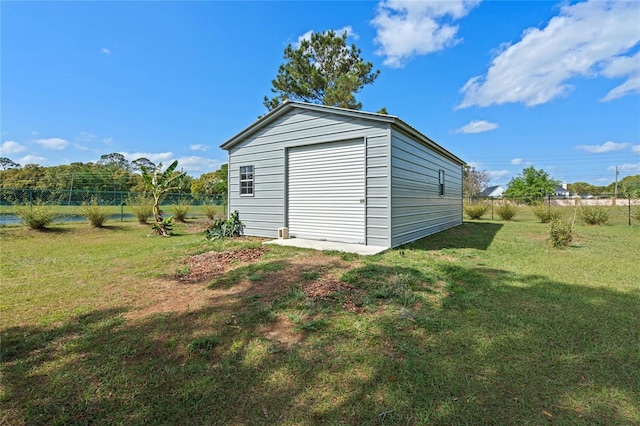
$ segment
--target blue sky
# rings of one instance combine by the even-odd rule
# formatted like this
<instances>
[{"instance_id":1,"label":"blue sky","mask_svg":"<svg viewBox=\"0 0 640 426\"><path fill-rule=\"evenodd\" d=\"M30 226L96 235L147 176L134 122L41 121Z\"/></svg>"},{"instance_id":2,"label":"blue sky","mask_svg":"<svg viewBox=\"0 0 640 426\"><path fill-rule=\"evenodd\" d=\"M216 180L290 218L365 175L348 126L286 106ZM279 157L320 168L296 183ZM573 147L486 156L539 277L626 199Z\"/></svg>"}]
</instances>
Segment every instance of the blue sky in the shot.
<instances>
[{"instance_id":1,"label":"blue sky","mask_svg":"<svg viewBox=\"0 0 640 426\"><path fill-rule=\"evenodd\" d=\"M553 178L569 183L583 181L602 186L614 182L616 165L622 177L640 173L640 2L608 2L600 0L579 2L418 1L232 2L0 2L1 30L0 155L22 164L53 165L96 161L104 154L119 152L131 161L143 157L166 164L174 159L193 177L218 169L227 156L218 146L266 113L262 98L268 96L285 48L311 33L329 30L348 31L349 39L381 73L379 79L356 96L367 112L384 107L478 169L488 171L492 184L504 186L527 166L546 169Z\"/></svg>"}]
</instances>

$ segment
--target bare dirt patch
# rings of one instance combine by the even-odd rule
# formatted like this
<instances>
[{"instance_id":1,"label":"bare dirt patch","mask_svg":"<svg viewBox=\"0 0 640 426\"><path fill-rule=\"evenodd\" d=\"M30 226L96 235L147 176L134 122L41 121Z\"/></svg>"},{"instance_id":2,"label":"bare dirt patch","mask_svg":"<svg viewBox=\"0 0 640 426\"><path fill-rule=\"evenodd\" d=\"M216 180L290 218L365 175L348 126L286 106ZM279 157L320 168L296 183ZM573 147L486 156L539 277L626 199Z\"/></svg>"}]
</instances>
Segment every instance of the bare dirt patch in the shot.
<instances>
[{"instance_id":1,"label":"bare dirt patch","mask_svg":"<svg viewBox=\"0 0 640 426\"><path fill-rule=\"evenodd\" d=\"M300 251L286 258L274 258L272 262L278 262L282 264L281 270L267 272L259 279L242 278L229 287L208 287L204 284L233 270L261 260L270 249L262 246L222 252L212 251L189 257L186 261L187 272L173 277L148 283L146 294L151 295L138 310L130 311L127 317L131 319L159 313L179 313L201 309L213 306L233 309L246 298L259 295L262 303L269 303L287 294L293 285L299 285L308 297L343 301L343 310L359 313L363 311L358 301L363 291L337 279L346 269L358 266L357 262L346 262L338 256L332 256L319 252ZM281 320L281 325L274 325L283 335L287 328ZM304 278L310 274L318 274L318 279L309 280ZM283 345L289 345L282 336ZM294 340L299 338L294 336L289 338Z\"/></svg>"},{"instance_id":2,"label":"bare dirt patch","mask_svg":"<svg viewBox=\"0 0 640 426\"><path fill-rule=\"evenodd\" d=\"M260 259L268 250L265 246L264 247L248 248L232 251L228 251L220 252L212 251L193 256L187 260L187 264L189 271L187 274L179 276L179 281L190 282L199 282L209 278L212 278L223 273L233 265L245 262L253 262Z\"/></svg>"},{"instance_id":3,"label":"bare dirt patch","mask_svg":"<svg viewBox=\"0 0 640 426\"><path fill-rule=\"evenodd\" d=\"M295 330L294 324L282 315L278 315L276 320L261 328L259 331L263 333L266 338L270 340L278 343L287 349L301 342L304 337L304 334Z\"/></svg>"},{"instance_id":4,"label":"bare dirt patch","mask_svg":"<svg viewBox=\"0 0 640 426\"><path fill-rule=\"evenodd\" d=\"M317 280L304 286L303 291L309 298L333 299L337 299L342 297L347 298L342 305L342 309L350 312L361 313L365 310L359 301L361 295L365 293L363 290L356 288L344 282L331 278Z\"/></svg>"},{"instance_id":5,"label":"bare dirt patch","mask_svg":"<svg viewBox=\"0 0 640 426\"><path fill-rule=\"evenodd\" d=\"M193 234L196 233L204 233L209 227L213 222L213 220L204 219L191 222L192 221L185 222L185 232Z\"/></svg>"},{"instance_id":6,"label":"bare dirt patch","mask_svg":"<svg viewBox=\"0 0 640 426\"><path fill-rule=\"evenodd\" d=\"M197 284L226 272L234 267L259 260L268 250L265 246L255 248L248 248L232 251L217 252L213 251L191 256L186 262L189 269L188 274L180 275L175 279L168 279L157 280L149 284L145 294L151 295L143 308L127 313L127 318L132 319L158 313L181 312L200 309L213 305L230 305L235 301L228 297L246 290L247 286L239 285L222 292L218 291L212 292L205 287Z\"/></svg>"}]
</instances>

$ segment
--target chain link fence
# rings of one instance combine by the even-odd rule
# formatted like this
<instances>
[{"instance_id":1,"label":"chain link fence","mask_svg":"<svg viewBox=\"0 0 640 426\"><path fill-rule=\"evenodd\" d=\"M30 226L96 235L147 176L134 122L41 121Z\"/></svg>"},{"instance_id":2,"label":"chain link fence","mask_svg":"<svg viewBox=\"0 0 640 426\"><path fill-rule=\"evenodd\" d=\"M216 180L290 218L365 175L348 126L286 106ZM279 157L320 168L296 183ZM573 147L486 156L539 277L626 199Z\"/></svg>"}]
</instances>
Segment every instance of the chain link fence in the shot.
<instances>
[{"instance_id":1,"label":"chain link fence","mask_svg":"<svg viewBox=\"0 0 640 426\"><path fill-rule=\"evenodd\" d=\"M579 208L583 206L599 206L607 208L612 221L619 223L625 222L631 225L640 210L640 198L626 197L617 196L614 194L600 194L596 196L571 197L543 196L539 194L534 195L518 197L480 197L472 199L470 203L486 203L490 205L490 214L492 219L497 218L494 212L496 207L506 202L510 203L522 208L532 206L546 205L552 207L566 208L568 209Z\"/></svg>"},{"instance_id":2,"label":"chain link fence","mask_svg":"<svg viewBox=\"0 0 640 426\"><path fill-rule=\"evenodd\" d=\"M55 210L57 220L70 220L81 215L81 205L95 202L99 205L107 207L113 218L124 220L134 216L132 209L143 199L149 199L152 195L142 192L110 191L84 191L62 190L32 189L18 189L0 188L0 224L11 224L19 222L14 213L15 206L28 206L41 205L50 206ZM171 206L182 205L188 205L190 217L206 216L214 210L216 215L227 217L227 201L226 196L219 194L199 194L169 193L164 197L161 205L166 212L171 212Z\"/></svg>"}]
</instances>

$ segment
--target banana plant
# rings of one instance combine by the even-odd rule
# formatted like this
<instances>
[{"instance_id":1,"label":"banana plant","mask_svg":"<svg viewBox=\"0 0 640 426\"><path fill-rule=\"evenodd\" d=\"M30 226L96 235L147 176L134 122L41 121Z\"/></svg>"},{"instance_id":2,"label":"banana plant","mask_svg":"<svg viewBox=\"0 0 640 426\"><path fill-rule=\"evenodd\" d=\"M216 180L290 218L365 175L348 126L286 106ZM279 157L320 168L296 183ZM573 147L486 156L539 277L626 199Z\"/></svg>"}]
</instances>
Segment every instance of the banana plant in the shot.
<instances>
[{"instance_id":1,"label":"banana plant","mask_svg":"<svg viewBox=\"0 0 640 426\"><path fill-rule=\"evenodd\" d=\"M182 179L186 173L174 173L178 163L177 159L164 171L162 171L162 163L158 164L155 168L149 169L143 166L141 169L143 180L146 186L150 191L154 199L153 210L154 224L151 230L161 236L170 236L172 224L172 217L166 218L162 218L162 212L160 208L160 204L168 192L179 188Z\"/></svg>"}]
</instances>

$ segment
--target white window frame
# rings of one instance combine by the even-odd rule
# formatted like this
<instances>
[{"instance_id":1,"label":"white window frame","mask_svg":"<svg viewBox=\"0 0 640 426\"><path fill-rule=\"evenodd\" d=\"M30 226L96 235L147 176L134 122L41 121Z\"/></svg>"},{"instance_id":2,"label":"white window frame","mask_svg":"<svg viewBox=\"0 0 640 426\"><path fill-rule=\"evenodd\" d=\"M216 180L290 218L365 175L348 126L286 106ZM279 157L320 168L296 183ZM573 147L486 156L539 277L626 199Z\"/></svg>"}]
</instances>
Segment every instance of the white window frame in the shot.
<instances>
[{"instance_id":1,"label":"white window frame","mask_svg":"<svg viewBox=\"0 0 640 426\"><path fill-rule=\"evenodd\" d=\"M445 194L445 171L441 169L439 171L439 186L438 184L439 192L439 196L444 196Z\"/></svg>"},{"instance_id":2,"label":"white window frame","mask_svg":"<svg viewBox=\"0 0 640 426\"><path fill-rule=\"evenodd\" d=\"M242 197L253 197L255 192L255 167L252 165L239 166L239 195ZM247 192L243 192L244 189Z\"/></svg>"}]
</instances>

